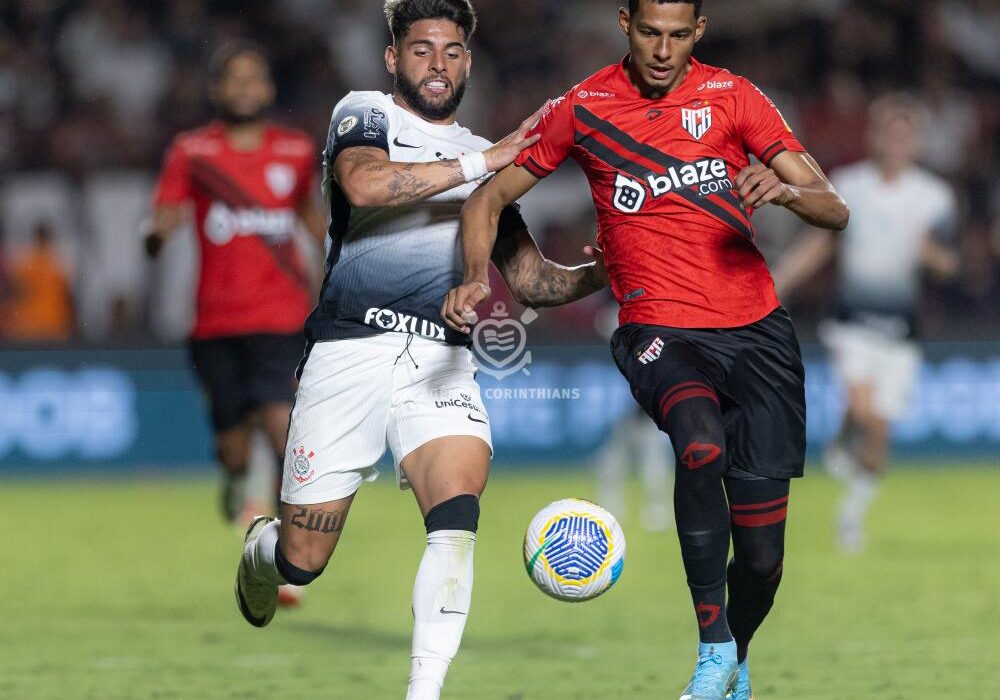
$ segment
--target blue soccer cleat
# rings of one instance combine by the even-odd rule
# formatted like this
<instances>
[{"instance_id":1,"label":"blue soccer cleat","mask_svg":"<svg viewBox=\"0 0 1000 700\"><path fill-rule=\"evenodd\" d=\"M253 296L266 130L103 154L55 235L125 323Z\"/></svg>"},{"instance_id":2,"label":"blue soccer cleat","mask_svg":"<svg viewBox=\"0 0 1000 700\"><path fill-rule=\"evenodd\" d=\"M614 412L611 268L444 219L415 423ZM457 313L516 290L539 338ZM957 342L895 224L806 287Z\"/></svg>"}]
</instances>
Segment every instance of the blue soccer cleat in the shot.
<instances>
[{"instance_id":1,"label":"blue soccer cleat","mask_svg":"<svg viewBox=\"0 0 1000 700\"><path fill-rule=\"evenodd\" d=\"M738 665L738 676L735 688L730 694L726 696L726 700L757 700L757 696L753 692L751 686L747 660Z\"/></svg>"},{"instance_id":2,"label":"blue soccer cleat","mask_svg":"<svg viewBox=\"0 0 1000 700\"><path fill-rule=\"evenodd\" d=\"M682 693L679 700L727 700L736 686L738 670L736 643L732 641L727 643L699 644L698 662L691 680Z\"/></svg>"}]
</instances>

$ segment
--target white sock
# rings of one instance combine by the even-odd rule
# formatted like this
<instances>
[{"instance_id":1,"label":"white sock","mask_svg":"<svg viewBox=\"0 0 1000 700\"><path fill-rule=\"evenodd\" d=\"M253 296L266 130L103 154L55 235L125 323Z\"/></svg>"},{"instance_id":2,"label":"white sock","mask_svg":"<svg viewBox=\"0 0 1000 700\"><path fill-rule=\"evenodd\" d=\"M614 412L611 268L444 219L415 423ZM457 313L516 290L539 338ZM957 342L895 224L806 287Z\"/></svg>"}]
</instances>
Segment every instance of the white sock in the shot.
<instances>
[{"instance_id":1,"label":"white sock","mask_svg":"<svg viewBox=\"0 0 1000 700\"><path fill-rule=\"evenodd\" d=\"M266 525L256 539L252 540L246 544L243 555L244 559L248 564L254 576L271 581L280 585L286 583L278 571L275 564L275 553L278 541L280 529L280 521L274 520Z\"/></svg>"},{"instance_id":2,"label":"white sock","mask_svg":"<svg viewBox=\"0 0 1000 700\"><path fill-rule=\"evenodd\" d=\"M412 600L414 623L410 677L406 700L438 700L450 662L458 651L470 607L473 581L473 555L476 537L473 532L458 530L443 530L430 533L427 538L427 546L416 576Z\"/></svg>"},{"instance_id":3,"label":"white sock","mask_svg":"<svg viewBox=\"0 0 1000 700\"><path fill-rule=\"evenodd\" d=\"M878 491L879 477L865 471L859 471L851 476L847 486L847 492L841 504L839 516L839 522L842 528L846 528L858 531L862 529L863 523L872 502Z\"/></svg>"}]
</instances>

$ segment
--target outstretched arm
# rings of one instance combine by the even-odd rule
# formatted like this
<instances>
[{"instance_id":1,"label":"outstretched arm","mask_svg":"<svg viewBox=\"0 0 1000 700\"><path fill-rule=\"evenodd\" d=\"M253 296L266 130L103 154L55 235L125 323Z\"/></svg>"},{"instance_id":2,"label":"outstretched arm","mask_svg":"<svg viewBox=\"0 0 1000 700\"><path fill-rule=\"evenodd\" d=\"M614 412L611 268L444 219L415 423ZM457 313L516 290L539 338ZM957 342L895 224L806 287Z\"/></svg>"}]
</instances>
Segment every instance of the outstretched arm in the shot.
<instances>
[{"instance_id":1,"label":"outstretched arm","mask_svg":"<svg viewBox=\"0 0 1000 700\"><path fill-rule=\"evenodd\" d=\"M738 175L735 184L739 196L744 206L756 208L768 203L786 207L807 223L818 228L840 230L846 228L849 217L848 207L815 161L808 153L784 151L772 160L769 167L759 163L747 167Z\"/></svg>"},{"instance_id":2,"label":"outstretched arm","mask_svg":"<svg viewBox=\"0 0 1000 700\"><path fill-rule=\"evenodd\" d=\"M595 246L587 246L584 251L595 257L595 262L571 268L545 259L520 216L510 205L538 183L539 179L523 168L511 166L504 169L471 196L463 207L462 242L465 271L463 284L449 292L442 307L441 316L451 328L466 333L470 332L470 324L475 322L475 306L490 296L488 265L491 259L498 268L517 300L528 306L553 306L576 300L607 285L602 252ZM499 226L504 226L504 236L497 242Z\"/></svg>"},{"instance_id":3,"label":"outstretched arm","mask_svg":"<svg viewBox=\"0 0 1000 700\"><path fill-rule=\"evenodd\" d=\"M499 220L500 231L490 259L500 272L516 300L523 305L530 307L550 307L572 302L607 286L607 276L604 268L602 251L597 246L585 246L584 253L595 258L594 262L573 267L564 266L545 258L520 215L513 205L503 211Z\"/></svg>"},{"instance_id":4,"label":"outstretched arm","mask_svg":"<svg viewBox=\"0 0 1000 700\"><path fill-rule=\"evenodd\" d=\"M474 307L489 297L491 292L488 277L488 267L496 241L500 217L503 210L541 181L522 167L508 166L479 188L467 199L462 210L461 240L465 271L462 285L451 290L446 297L441 312L442 318L451 328L466 333L470 332L470 324L475 322Z\"/></svg>"},{"instance_id":5,"label":"outstretched arm","mask_svg":"<svg viewBox=\"0 0 1000 700\"><path fill-rule=\"evenodd\" d=\"M535 143L539 138L538 134L528 137L528 132L538 120L539 111L524 120L516 131L484 151L448 160L413 163L391 162L387 152L381 148L360 146L350 147L337 154L333 166L333 174L351 205L357 207L393 206L416 203L465 183L477 180L510 164L523 149Z\"/></svg>"}]
</instances>

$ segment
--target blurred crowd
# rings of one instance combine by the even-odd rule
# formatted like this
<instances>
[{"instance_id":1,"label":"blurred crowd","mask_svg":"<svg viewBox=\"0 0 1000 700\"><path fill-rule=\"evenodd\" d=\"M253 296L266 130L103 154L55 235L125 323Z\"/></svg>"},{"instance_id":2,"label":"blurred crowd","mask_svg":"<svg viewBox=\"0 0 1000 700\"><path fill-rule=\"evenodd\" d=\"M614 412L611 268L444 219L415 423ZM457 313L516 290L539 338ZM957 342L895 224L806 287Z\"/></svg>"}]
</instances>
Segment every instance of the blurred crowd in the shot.
<instances>
[{"instance_id":1,"label":"blurred crowd","mask_svg":"<svg viewBox=\"0 0 1000 700\"><path fill-rule=\"evenodd\" d=\"M213 116L208 96L208 55L227 38L250 37L270 51L279 92L273 118L324 139L332 105L349 89L392 90L381 55L388 40L379 0L20 0L0 5L0 336L7 341L142 342L179 340L187 329L194 245L173 253L174 267L152 270L142 256L138 230L165 146L177 132L197 126ZM923 163L950 181L961 202L962 218L956 241L964 269L956 282L928 289L922 321L928 338L995 338L1000 332L1000 2L985 0L705 0L710 29L695 55L750 78L775 100L804 143L828 172L864 156L865 109L871 98L889 89L909 89L925 102L929 114ZM473 43L474 73L459 119L478 133L498 139L543 102L624 53L625 42L616 29L616 0L474 0L481 24ZM582 261L581 246L594 236L589 191L572 173L538 189L525 210L547 254L561 261ZM597 339L594 320L606 297L546 314L537 339ZM792 218L762 210L758 225L761 247L775 257L799 231ZM806 331L828 308L831 275L822 276L793 306Z\"/></svg>"}]
</instances>

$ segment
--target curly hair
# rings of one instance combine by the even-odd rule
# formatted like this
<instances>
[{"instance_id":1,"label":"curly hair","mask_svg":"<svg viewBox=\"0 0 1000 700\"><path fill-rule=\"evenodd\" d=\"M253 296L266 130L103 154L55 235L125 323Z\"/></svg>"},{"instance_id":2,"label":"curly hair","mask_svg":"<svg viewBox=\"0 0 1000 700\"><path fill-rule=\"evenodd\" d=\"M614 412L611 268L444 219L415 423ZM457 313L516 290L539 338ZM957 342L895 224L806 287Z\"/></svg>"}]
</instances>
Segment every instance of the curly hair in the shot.
<instances>
[{"instance_id":1,"label":"curly hair","mask_svg":"<svg viewBox=\"0 0 1000 700\"><path fill-rule=\"evenodd\" d=\"M467 44L475 30L477 21L475 13L469 0L386 0L384 9L394 44L399 46L415 22L425 19L446 19L452 21L461 29Z\"/></svg>"}]
</instances>

